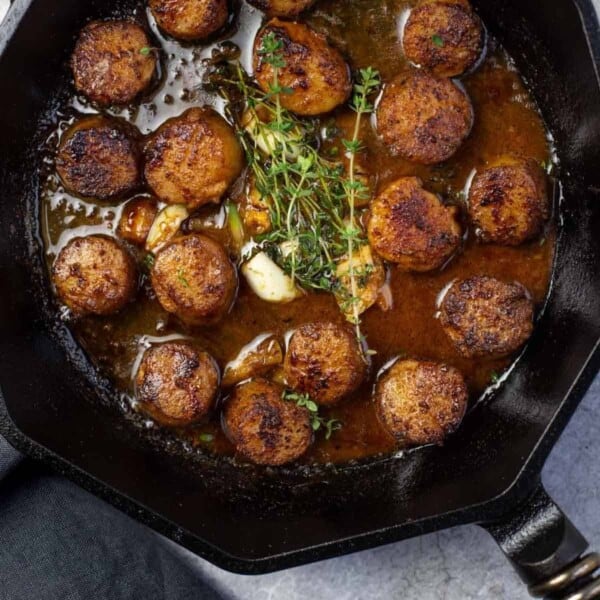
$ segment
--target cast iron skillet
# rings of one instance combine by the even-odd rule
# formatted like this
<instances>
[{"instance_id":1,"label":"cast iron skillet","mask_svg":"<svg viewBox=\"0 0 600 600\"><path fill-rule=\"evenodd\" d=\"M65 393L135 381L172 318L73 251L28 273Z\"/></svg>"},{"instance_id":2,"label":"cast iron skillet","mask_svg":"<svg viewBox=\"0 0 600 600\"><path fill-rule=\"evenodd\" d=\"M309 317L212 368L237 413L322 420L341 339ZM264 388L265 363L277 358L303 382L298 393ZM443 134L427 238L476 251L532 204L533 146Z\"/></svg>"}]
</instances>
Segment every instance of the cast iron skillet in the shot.
<instances>
[{"instance_id":1,"label":"cast iron skillet","mask_svg":"<svg viewBox=\"0 0 600 600\"><path fill-rule=\"evenodd\" d=\"M480 0L474 3L487 25L515 58L556 141L564 186L560 209L562 223L552 289L546 309L527 348L497 395L480 404L443 448L430 447L398 457L335 468L271 470L234 467L226 461L199 457L165 434L142 432L136 422L125 422L110 384L95 372L63 324L59 323L44 271L38 229L39 148L50 118L69 85L66 64L75 34L87 20L132 9L130 1L16 0L0 32L0 314L0 432L18 449L49 464L89 490L219 566L243 573L262 573L367 548L461 523L482 522L509 556L532 591L544 595L549 576L563 571L563 579L547 584L549 590L576 579L575 587L588 586L598 557L579 559L587 544L543 490L539 477L541 465L600 366L600 243L600 88L597 68L600 63L600 34L590 0Z\"/></svg>"}]
</instances>

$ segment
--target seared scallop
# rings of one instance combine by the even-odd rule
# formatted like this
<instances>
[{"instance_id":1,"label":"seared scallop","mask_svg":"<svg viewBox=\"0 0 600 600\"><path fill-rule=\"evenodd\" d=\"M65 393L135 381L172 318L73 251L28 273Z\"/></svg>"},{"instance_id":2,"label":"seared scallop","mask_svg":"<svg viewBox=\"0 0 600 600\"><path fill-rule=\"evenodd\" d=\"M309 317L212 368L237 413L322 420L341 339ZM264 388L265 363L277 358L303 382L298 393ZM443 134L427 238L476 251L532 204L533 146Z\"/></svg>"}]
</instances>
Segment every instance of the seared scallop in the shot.
<instances>
[{"instance_id":1,"label":"seared scallop","mask_svg":"<svg viewBox=\"0 0 600 600\"><path fill-rule=\"evenodd\" d=\"M545 175L540 165L533 160L505 156L496 161L492 165L476 175L469 190L469 214L479 236L483 241L514 246L532 239L539 235L549 214L549 205Z\"/></svg>"},{"instance_id":2,"label":"seared scallop","mask_svg":"<svg viewBox=\"0 0 600 600\"><path fill-rule=\"evenodd\" d=\"M190 324L205 325L216 322L228 312L233 302L237 288L237 273L223 247L217 242L206 236L199 234L177 237L167 244L157 253L151 273L151 283L159 301L165 310L178 316L181 320Z\"/></svg>"},{"instance_id":3,"label":"seared scallop","mask_svg":"<svg viewBox=\"0 0 600 600\"><path fill-rule=\"evenodd\" d=\"M294 332L290 339L284 362L284 376L289 387L302 394L307 394L317 403L323 405L332 405L351 393L360 385L366 374L367 366L363 353L353 332L346 327L335 323L322 322L304 324Z\"/></svg>"},{"instance_id":4,"label":"seared scallop","mask_svg":"<svg viewBox=\"0 0 600 600\"><path fill-rule=\"evenodd\" d=\"M461 239L461 227L457 219L457 207L444 205L439 198L422 187L422 181L416 177L402 177L389 185L371 202L371 211L368 227L369 242L376 253L386 260L397 264L401 269L409 271L428 271L441 267L459 247Z\"/></svg>"},{"instance_id":5,"label":"seared scallop","mask_svg":"<svg viewBox=\"0 0 600 600\"><path fill-rule=\"evenodd\" d=\"M126 123L115 119L95 115L78 120L63 134L58 150L56 161L57 171L66 189L76 195L104 200L122 196L132 191L140 185L140 157L136 131Z\"/></svg>"},{"instance_id":6,"label":"seared scallop","mask_svg":"<svg viewBox=\"0 0 600 600\"><path fill-rule=\"evenodd\" d=\"M159 198L166 202L174 204L185 204L190 208L196 208L208 203L218 203L225 192L242 171L244 161L241 147L232 128L219 114L209 107L189 109L179 116L166 121L150 137L145 146L145 174L147 182Z\"/></svg>"},{"instance_id":7,"label":"seared scallop","mask_svg":"<svg viewBox=\"0 0 600 600\"><path fill-rule=\"evenodd\" d=\"M393 154L417 163L428 164L438 163L449 159L457 150L470 133L474 119L472 106L467 94L450 79L438 78L426 73L412 70L398 76L390 83L386 85L376 111L378 133Z\"/></svg>"},{"instance_id":8,"label":"seared scallop","mask_svg":"<svg viewBox=\"0 0 600 600\"><path fill-rule=\"evenodd\" d=\"M311 444L313 437L309 413L306 408L297 406L294 402L282 400L282 387L263 379L256 379L241 384L235 388L225 405L223 416L224 428L238 452L257 464L277 466L292 462L301 456Z\"/></svg>"},{"instance_id":9,"label":"seared scallop","mask_svg":"<svg viewBox=\"0 0 600 600\"><path fill-rule=\"evenodd\" d=\"M159 27L165 32L175 38L190 41L205 39L215 33L226 25L229 15L227 0L149 0L149 7Z\"/></svg>"},{"instance_id":10,"label":"seared scallop","mask_svg":"<svg viewBox=\"0 0 600 600\"><path fill-rule=\"evenodd\" d=\"M377 381L375 389L375 403L378 416L383 426L401 443L415 446L442 442L445 437L457 429L466 411L468 394L464 379L458 370L450 366L434 362L407 359L396 361Z\"/></svg>"},{"instance_id":11,"label":"seared scallop","mask_svg":"<svg viewBox=\"0 0 600 600\"><path fill-rule=\"evenodd\" d=\"M176 426L187 426L198 422L209 413L214 404L219 384L219 373L215 362L209 354L183 342L171 342L150 347L145 352L135 377L136 397L142 409L162 424Z\"/></svg>"},{"instance_id":12,"label":"seared scallop","mask_svg":"<svg viewBox=\"0 0 600 600\"><path fill-rule=\"evenodd\" d=\"M118 236L131 243L141 246L145 244L146 239L158 212L158 206L154 199L146 197L141 197L130 200L124 207L120 218L117 230Z\"/></svg>"},{"instance_id":13,"label":"seared scallop","mask_svg":"<svg viewBox=\"0 0 600 600\"><path fill-rule=\"evenodd\" d=\"M482 52L484 39L483 26L467 0L422 0L411 12L403 33L403 46L406 57L412 62L437 76L444 77L453 77L465 73L476 63Z\"/></svg>"},{"instance_id":14,"label":"seared scallop","mask_svg":"<svg viewBox=\"0 0 600 600\"><path fill-rule=\"evenodd\" d=\"M134 260L130 255L115 239L100 235L73 238L59 253L52 268L52 277L58 296L75 314L82 315L88 314L105 315L116 313L132 300L135 294L137 285L137 275Z\"/></svg>"},{"instance_id":15,"label":"seared scallop","mask_svg":"<svg viewBox=\"0 0 600 600\"><path fill-rule=\"evenodd\" d=\"M312 6L316 0L250 0L248 2L264 12L269 16L288 17L293 17L298 15Z\"/></svg>"},{"instance_id":16,"label":"seared scallop","mask_svg":"<svg viewBox=\"0 0 600 600\"><path fill-rule=\"evenodd\" d=\"M460 353L466 357L503 357L520 348L530 336L533 328L534 305L528 292L520 283L506 283L490 277L477 276L467 279L454 282L444 295L440 307L440 319L443 329Z\"/></svg>"},{"instance_id":17,"label":"seared scallop","mask_svg":"<svg viewBox=\"0 0 600 600\"><path fill-rule=\"evenodd\" d=\"M281 46L280 52L285 65L279 69L278 84L289 91L278 96L283 107L297 114L307 116L327 113L346 101L351 91L351 82L349 69L338 50L329 45L325 37L301 23L283 21L273 18L257 35L254 45L254 73L258 84L264 92L269 92L274 82L274 69L265 59L265 37L271 34Z\"/></svg>"},{"instance_id":18,"label":"seared scallop","mask_svg":"<svg viewBox=\"0 0 600 600\"><path fill-rule=\"evenodd\" d=\"M94 21L85 26L81 32L71 59L75 88L92 101L102 106L127 104L135 99L151 84L157 68L157 56L151 49L152 44L143 28L134 22L126 21Z\"/></svg>"}]
</instances>

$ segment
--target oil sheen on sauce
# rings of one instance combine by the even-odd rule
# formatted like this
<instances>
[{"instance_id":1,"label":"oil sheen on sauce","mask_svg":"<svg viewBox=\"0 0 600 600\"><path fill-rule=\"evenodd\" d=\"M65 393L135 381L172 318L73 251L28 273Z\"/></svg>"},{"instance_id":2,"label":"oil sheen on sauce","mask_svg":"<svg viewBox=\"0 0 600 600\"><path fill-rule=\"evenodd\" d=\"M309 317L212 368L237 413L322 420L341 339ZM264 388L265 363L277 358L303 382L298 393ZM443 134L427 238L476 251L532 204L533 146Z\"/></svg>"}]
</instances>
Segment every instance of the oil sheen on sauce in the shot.
<instances>
[{"instance_id":1,"label":"oil sheen on sauce","mask_svg":"<svg viewBox=\"0 0 600 600\"><path fill-rule=\"evenodd\" d=\"M320 433L302 463L341 462L394 451L398 448L378 423L370 396L376 375L385 363L398 356L410 356L448 362L464 373L473 403L512 360L463 359L450 344L436 318L436 304L439 294L455 279L481 274L522 282L529 290L540 309L549 288L556 230L551 221L541 239L515 248L478 244L472 230L466 234L462 250L440 271L422 274L404 273L390 268L389 285L394 304L386 312L375 306L364 315L362 328L370 348L375 349L370 377L355 395L342 404L322 412L324 416L341 420L342 426L327 442ZM238 298L229 316L216 326L190 330L165 312L154 298L147 280L143 282L136 302L117 315L108 318L88 317L70 321L70 326L94 363L113 380L135 410L132 377L144 349L151 343L189 337L212 354L222 368L248 344L268 332L276 335L283 344L289 331L310 320L344 321L332 296L313 293L284 306L266 303L254 295L241 279ZM475 107L475 124L471 135L454 157L441 165L421 166L390 156L367 121L361 133L367 148L366 164L376 165L377 188L402 175L419 175L427 188L443 195L447 201L462 205L472 173L503 153L518 153L549 165L552 159L552 145L538 112L510 58L491 37L485 58L475 72L461 79ZM262 13L244 3L236 8L237 16L226 35L206 45L182 45L161 35L151 17L140 7L135 17L147 21L159 44L163 71L159 85L138 106L110 111L136 125L144 135L156 129L165 119L181 114L187 107L207 104L222 112L223 101L201 87L206 65L218 43L227 39L241 47L241 64L250 72L252 40L263 19ZM323 0L304 18L313 28L324 33L344 53L352 69L371 66L379 70L384 82L408 67L401 50L400 32L412 0ZM114 234L124 203L112 204L79 199L66 193L52 171L52 158L46 158L46 172L50 173L43 183L41 225L49 267L62 247L73 237L95 233ZM205 452L233 455L233 448L220 429L218 409L210 420L189 430L175 432ZM48 139L48 157L52 156L62 132L79 114L95 112L83 99L73 96L57 115L56 128ZM222 207L203 209L198 216L206 233L229 244ZM324 125L346 128L352 116L346 108L324 118Z\"/></svg>"}]
</instances>

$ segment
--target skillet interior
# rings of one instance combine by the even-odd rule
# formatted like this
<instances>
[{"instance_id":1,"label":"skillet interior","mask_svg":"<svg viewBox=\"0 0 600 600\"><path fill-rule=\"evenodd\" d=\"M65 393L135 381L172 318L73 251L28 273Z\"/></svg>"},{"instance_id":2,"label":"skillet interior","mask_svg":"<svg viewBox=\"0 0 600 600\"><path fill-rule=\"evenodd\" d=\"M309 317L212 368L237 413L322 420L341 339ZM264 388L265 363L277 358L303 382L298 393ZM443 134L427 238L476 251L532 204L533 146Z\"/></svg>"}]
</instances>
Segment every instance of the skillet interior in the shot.
<instances>
[{"instance_id":1,"label":"skillet interior","mask_svg":"<svg viewBox=\"0 0 600 600\"><path fill-rule=\"evenodd\" d=\"M109 383L98 378L64 326L56 323L37 235L39 131L68 85L65 66L75 33L87 19L115 13L115 3L63 1L49 9L39 0L33 2L0 59L0 80L12 83L0 100L2 197L0 204L0 377L5 404L1 413L2 431L23 450L45 457L89 487L213 561L234 570L263 571L360 548L458 522L488 517L502 509L502 502L483 504L501 495L522 496L532 485L531 477L517 477L535 473L585 386L569 395L570 388L591 355L600 335L600 287L599 246L592 236L599 224L600 165L600 90L577 7L569 0L527 3L484 0L474 3L488 26L515 57L556 140L565 185L554 282L549 304L527 349L497 397L478 408L477 419L469 419L444 448L429 448L398 458L334 469L259 472L250 467L240 470L210 459L189 461L180 447L156 436L150 441L124 422L114 404ZM13 17L27 1L15 5ZM128 3L117 3L126 12Z\"/></svg>"}]
</instances>

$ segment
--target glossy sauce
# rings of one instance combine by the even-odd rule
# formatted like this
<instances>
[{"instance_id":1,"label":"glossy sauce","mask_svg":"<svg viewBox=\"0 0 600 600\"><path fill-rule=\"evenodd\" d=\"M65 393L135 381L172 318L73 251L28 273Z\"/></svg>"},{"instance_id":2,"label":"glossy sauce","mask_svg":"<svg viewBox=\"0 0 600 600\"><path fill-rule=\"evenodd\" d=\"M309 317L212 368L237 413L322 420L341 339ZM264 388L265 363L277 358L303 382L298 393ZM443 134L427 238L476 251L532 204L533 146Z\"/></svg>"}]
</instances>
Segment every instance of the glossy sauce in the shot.
<instances>
[{"instance_id":1,"label":"glossy sauce","mask_svg":"<svg viewBox=\"0 0 600 600\"><path fill-rule=\"evenodd\" d=\"M478 274L487 274L507 281L518 280L529 289L539 309L542 305L549 287L556 229L551 221L541 239L516 248L478 244L473 231L467 231L462 250L441 271L422 274L401 273L391 267L388 280L394 304L387 312L376 306L364 313L362 329L373 351L371 377L351 399L321 414L339 419L343 425L327 442L321 433L301 462L339 462L397 450L396 444L379 426L370 398L376 374L390 359L405 355L444 361L459 368L466 378L474 402L489 385L492 377L507 368L512 360L468 360L458 356L441 329L436 314L438 296L452 280ZM264 333L274 333L283 344L289 331L311 320L344 321L332 296L313 293L286 305L269 304L254 296L241 277L238 298L230 315L215 327L190 330L164 311L155 299L145 276L136 302L113 318L88 317L71 321L72 329L96 365L110 376L135 411L132 378L144 348L161 340L189 337L212 354L222 368L247 344ZM488 39L488 54L477 70L461 80L474 105L475 124L471 135L455 156L441 165L421 166L390 156L367 121L361 135L368 148L363 163L378 168L371 173L378 189L401 175L419 175L427 188L443 195L448 202L464 206L465 192L473 172L503 153L516 153L550 164L552 146L536 108L508 56L492 39ZM164 72L158 88L138 107L110 112L134 123L145 135L189 106L209 104L222 111L224 102L201 88L207 60L218 42L228 38L242 48L241 64L250 69L251 43L264 15L243 3L227 35L206 46L183 46L160 35L150 17L148 22L160 44ZM353 69L371 65L380 71L384 82L408 67L402 55L399 33L411 3L404 0L322 0L305 19L314 28L325 33L343 51ZM48 176L42 191L42 227L49 267L60 250L72 237L94 233L114 234L124 202L113 205L75 198L64 191L52 170L52 159L46 159ZM175 432L208 451L232 455L233 449L220 428L218 409L211 420L186 431ZM48 140L48 156L52 157L62 132L79 114L95 111L80 98L73 97L57 116L57 127ZM223 209L219 207L200 210L204 231L229 245ZM345 108L323 119L323 124L344 131L352 124L352 113ZM136 17L149 19L141 8ZM206 433L214 437L206 442Z\"/></svg>"}]
</instances>

